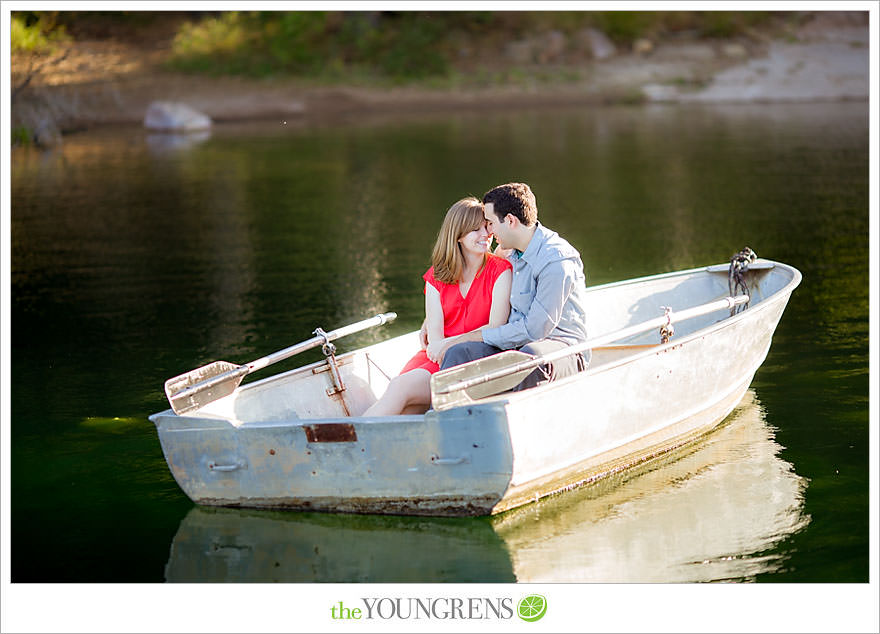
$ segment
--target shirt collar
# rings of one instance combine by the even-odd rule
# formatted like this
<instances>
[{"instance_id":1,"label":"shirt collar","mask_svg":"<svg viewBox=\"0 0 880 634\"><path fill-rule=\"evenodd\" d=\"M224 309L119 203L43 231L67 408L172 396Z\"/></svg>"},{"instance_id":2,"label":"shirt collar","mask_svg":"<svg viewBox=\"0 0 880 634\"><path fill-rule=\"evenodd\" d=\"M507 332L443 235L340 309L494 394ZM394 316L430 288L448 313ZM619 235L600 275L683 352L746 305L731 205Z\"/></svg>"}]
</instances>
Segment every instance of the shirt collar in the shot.
<instances>
[{"instance_id":1,"label":"shirt collar","mask_svg":"<svg viewBox=\"0 0 880 634\"><path fill-rule=\"evenodd\" d=\"M534 262L546 238L545 229L536 220L536 229L525 251L523 252L515 251L520 257L530 264Z\"/></svg>"}]
</instances>

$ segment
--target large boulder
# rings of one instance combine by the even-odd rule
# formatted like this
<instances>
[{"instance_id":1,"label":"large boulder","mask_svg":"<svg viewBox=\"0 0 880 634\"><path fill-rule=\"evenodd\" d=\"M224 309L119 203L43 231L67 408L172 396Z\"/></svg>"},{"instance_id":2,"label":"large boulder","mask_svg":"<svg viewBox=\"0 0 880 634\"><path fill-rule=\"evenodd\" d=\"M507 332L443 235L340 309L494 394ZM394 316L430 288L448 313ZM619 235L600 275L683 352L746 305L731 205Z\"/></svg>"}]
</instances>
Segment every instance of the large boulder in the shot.
<instances>
[{"instance_id":1,"label":"large boulder","mask_svg":"<svg viewBox=\"0 0 880 634\"><path fill-rule=\"evenodd\" d=\"M150 104L147 110L144 120L144 126L148 129L158 131L182 132L209 129L212 123L209 117L185 104L177 102L170 102L158 101Z\"/></svg>"}]
</instances>

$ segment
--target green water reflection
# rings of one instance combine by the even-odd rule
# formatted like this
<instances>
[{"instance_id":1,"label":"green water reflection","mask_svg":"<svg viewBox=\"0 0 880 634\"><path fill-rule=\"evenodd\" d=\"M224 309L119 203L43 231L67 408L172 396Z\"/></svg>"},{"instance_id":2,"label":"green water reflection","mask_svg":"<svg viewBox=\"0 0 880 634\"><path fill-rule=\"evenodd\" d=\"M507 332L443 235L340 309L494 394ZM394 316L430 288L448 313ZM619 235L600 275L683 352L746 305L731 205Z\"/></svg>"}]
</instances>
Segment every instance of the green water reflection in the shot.
<instances>
[{"instance_id":1,"label":"green water reflection","mask_svg":"<svg viewBox=\"0 0 880 634\"><path fill-rule=\"evenodd\" d=\"M210 580L218 577L192 557L179 561L188 527L214 523L221 535L235 521L255 550L269 555L278 536L330 527L337 533L365 531L412 543L460 544L464 554L412 581L551 579L528 563L526 541L546 542L546 561L576 548L579 567L562 572L577 580L648 579L662 581L732 578L765 581L867 581L868 569L868 111L866 103L820 105L551 109L369 120L319 126L268 124L217 127L211 134L181 141L129 129L72 135L58 153L14 152L11 185L12 290L12 577L14 581L162 581L175 569ZM631 527L651 516L663 540L688 533L675 510L692 512L692 524L719 530L723 521L712 502L653 491L638 508L611 491L598 496L574 493L524 511L559 530L545 540L508 519L415 523L396 519L213 512L193 508L171 478L147 415L166 407L161 385L169 377L218 358L243 363L308 337L315 326L333 327L391 309L400 314L396 323L339 342L345 350L416 328L421 320L421 277L439 221L450 202L508 180L526 180L537 194L542 222L566 236L582 253L590 285L726 260L743 246L800 268L805 278L786 310L766 362L754 379L768 463L791 475L788 518L760 539L747 536L696 553L651 561L651 575L628 554L639 546L634 536L596 548L586 539L609 532L620 512L632 512ZM297 565L287 580L366 581L407 575L406 571L362 565L344 570L303 551L283 551L278 556ZM685 458L630 482L646 479L688 466ZM683 559L716 561L723 549L730 565L691 565ZM275 366L279 371L313 359L309 354ZM714 468L739 464L725 453ZM270 528L248 532L251 519ZM628 564L611 567L611 551ZM466 564L470 560L488 562L481 570Z\"/></svg>"}]
</instances>

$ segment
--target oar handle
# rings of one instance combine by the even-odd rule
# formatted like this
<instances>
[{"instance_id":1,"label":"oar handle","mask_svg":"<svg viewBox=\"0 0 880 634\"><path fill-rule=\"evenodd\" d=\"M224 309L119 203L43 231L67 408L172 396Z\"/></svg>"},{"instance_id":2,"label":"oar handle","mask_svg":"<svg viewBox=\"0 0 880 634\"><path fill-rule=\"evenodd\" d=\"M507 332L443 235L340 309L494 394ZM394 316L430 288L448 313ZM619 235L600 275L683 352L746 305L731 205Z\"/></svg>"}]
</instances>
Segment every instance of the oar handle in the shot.
<instances>
[{"instance_id":1,"label":"oar handle","mask_svg":"<svg viewBox=\"0 0 880 634\"><path fill-rule=\"evenodd\" d=\"M253 372L325 343L366 329L393 321L397 316L395 312L382 313L371 318L333 330L323 335L319 335L307 340L261 358L247 364L248 373Z\"/></svg>"},{"instance_id":2,"label":"oar handle","mask_svg":"<svg viewBox=\"0 0 880 634\"><path fill-rule=\"evenodd\" d=\"M662 316L612 332L591 338L579 344L572 345L558 351L507 366L480 376L461 380L437 392L440 394L446 394L480 385L496 379L530 369L624 338L671 323L685 320L724 309L729 309L749 301L749 297L744 294L711 302L677 312L670 311Z\"/></svg>"}]
</instances>

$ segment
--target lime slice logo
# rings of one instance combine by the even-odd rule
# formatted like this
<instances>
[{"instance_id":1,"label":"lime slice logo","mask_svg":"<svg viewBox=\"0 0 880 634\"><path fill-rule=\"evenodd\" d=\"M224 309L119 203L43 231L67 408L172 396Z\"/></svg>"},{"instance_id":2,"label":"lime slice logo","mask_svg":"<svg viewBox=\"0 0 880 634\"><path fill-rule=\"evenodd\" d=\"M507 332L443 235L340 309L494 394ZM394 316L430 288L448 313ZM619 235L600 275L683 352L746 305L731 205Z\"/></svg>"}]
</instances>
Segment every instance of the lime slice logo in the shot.
<instances>
[{"instance_id":1,"label":"lime slice logo","mask_svg":"<svg viewBox=\"0 0 880 634\"><path fill-rule=\"evenodd\" d=\"M547 602L544 596L538 595L530 595L523 598L518 605L518 615L523 621L530 622L534 622L539 620L545 615L547 608Z\"/></svg>"}]
</instances>

